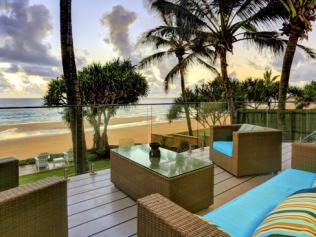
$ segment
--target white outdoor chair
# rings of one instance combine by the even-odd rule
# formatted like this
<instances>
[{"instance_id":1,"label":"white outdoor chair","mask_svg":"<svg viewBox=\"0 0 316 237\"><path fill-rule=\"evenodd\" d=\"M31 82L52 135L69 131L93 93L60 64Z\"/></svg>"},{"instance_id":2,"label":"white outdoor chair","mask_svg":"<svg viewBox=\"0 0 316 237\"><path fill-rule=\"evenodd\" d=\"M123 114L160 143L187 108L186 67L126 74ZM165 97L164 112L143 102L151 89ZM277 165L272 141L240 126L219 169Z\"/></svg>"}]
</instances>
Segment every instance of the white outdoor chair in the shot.
<instances>
[{"instance_id":1,"label":"white outdoor chair","mask_svg":"<svg viewBox=\"0 0 316 237\"><path fill-rule=\"evenodd\" d=\"M33 158L35 159L35 163L38 173L42 167L43 168L45 169L48 168L48 161L50 157L51 156L47 153L43 153L39 154L37 157Z\"/></svg>"},{"instance_id":2,"label":"white outdoor chair","mask_svg":"<svg viewBox=\"0 0 316 237\"><path fill-rule=\"evenodd\" d=\"M74 150L70 149L66 152L64 152L64 159L67 164L68 166L69 164L69 163L74 161L74 156L73 151Z\"/></svg>"}]
</instances>

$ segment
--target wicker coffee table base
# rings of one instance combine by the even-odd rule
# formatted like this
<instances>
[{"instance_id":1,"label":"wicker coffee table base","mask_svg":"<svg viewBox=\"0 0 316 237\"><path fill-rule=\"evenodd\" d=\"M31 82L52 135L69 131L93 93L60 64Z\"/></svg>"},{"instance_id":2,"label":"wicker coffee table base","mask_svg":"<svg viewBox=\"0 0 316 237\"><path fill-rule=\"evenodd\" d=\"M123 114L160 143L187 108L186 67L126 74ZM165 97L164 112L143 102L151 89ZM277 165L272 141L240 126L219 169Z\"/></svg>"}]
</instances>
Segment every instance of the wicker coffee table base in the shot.
<instances>
[{"instance_id":1,"label":"wicker coffee table base","mask_svg":"<svg viewBox=\"0 0 316 237\"><path fill-rule=\"evenodd\" d=\"M214 184L213 177L213 165L200 169L172 178L167 178L156 173L128 159L113 152L111 152L111 180L113 184L128 195L133 199L136 200L151 194L159 193L184 208L194 213L207 208L213 204L213 188Z\"/></svg>"}]
</instances>

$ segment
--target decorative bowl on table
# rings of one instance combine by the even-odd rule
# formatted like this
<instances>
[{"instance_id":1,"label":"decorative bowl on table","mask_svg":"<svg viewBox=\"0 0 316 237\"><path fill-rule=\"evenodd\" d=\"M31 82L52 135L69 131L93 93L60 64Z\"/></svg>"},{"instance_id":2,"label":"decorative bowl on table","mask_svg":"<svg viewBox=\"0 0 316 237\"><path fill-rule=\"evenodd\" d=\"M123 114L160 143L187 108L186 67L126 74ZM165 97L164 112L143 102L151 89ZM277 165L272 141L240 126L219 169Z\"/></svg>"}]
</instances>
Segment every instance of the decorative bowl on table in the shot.
<instances>
[{"instance_id":1,"label":"decorative bowl on table","mask_svg":"<svg viewBox=\"0 0 316 237\"><path fill-rule=\"evenodd\" d=\"M152 143L150 143L150 145L151 149L149 153L150 157L154 158L158 158L160 157L160 153L159 146L160 148L160 143L154 142Z\"/></svg>"}]
</instances>

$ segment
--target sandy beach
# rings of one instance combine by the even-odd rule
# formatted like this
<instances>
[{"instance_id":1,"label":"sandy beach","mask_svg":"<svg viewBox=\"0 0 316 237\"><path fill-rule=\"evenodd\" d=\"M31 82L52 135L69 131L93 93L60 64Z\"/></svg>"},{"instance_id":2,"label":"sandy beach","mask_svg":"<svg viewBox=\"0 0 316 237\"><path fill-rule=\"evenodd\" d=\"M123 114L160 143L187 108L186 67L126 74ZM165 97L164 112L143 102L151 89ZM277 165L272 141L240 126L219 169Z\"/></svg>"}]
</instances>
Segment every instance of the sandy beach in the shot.
<instances>
[{"instance_id":1,"label":"sandy beach","mask_svg":"<svg viewBox=\"0 0 316 237\"><path fill-rule=\"evenodd\" d=\"M10 130L14 130L14 133L21 134L35 133L45 130L49 134L39 135L27 136L0 140L0 157L14 157L20 160L31 158L43 152L56 153L60 153L68 150L71 146L71 135L65 123L63 122L54 122L50 123L36 123L26 124L6 125L0 126L0 133ZM186 131L186 121L179 121L171 123L164 123L152 124L148 121L148 117L144 116L142 117L118 118L111 119L110 123L111 127L108 132L110 144L118 144L119 139L122 138L130 137L134 139L136 143L146 143L150 142L150 136L151 132L161 134L169 134L169 133ZM92 145L93 132L88 124L84 125L87 131L86 136L87 145L90 149ZM64 133L60 134L49 133L50 130L54 131L60 129L66 131ZM123 124L131 124L125 127L120 127L125 125Z\"/></svg>"}]
</instances>

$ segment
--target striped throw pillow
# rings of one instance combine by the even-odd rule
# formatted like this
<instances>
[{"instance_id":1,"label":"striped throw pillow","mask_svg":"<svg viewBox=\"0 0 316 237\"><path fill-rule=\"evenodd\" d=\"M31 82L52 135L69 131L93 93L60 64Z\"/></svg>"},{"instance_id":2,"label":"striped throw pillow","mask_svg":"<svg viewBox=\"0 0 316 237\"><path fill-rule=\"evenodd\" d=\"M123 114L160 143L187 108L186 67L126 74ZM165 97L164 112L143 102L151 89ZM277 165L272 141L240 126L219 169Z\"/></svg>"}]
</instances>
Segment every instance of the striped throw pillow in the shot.
<instances>
[{"instance_id":1,"label":"striped throw pillow","mask_svg":"<svg viewBox=\"0 0 316 237\"><path fill-rule=\"evenodd\" d=\"M282 236L305 237L316 237L316 194L315 189L310 189L303 192L298 192L289 197L284 201L277 206L266 218L256 230L253 236L255 237Z\"/></svg>"}]
</instances>

